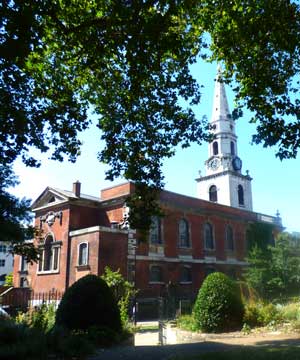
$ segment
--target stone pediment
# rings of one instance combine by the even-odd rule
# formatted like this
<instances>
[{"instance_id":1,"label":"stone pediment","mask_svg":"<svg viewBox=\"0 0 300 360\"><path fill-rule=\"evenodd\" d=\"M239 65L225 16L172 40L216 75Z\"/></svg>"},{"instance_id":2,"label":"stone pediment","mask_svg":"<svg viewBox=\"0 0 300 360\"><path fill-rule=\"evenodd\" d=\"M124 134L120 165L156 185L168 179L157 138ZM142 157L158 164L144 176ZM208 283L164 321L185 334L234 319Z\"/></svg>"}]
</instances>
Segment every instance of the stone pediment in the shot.
<instances>
[{"instance_id":1,"label":"stone pediment","mask_svg":"<svg viewBox=\"0 0 300 360\"><path fill-rule=\"evenodd\" d=\"M54 205L61 204L67 202L70 198L75 196L71 193L67 195L65 191L48 187L47 187L36 200L32 203L31 208L34 212L35 211L42 208L52 207Z\"/></svg>"}]
</instances>

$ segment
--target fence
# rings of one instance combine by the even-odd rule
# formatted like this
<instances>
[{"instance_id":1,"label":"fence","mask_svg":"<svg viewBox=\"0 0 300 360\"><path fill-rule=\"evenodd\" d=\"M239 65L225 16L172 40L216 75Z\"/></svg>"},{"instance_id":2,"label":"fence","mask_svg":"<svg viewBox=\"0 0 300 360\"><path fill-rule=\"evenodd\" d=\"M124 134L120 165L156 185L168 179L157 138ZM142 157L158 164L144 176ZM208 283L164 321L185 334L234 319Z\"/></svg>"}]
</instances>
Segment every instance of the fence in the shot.
<instances>
[{"instance_id":1,"label":"fence","mask_svg":"<svg viewBox=\"0 0 300 360\"><path fill-rule=\"evenodd\" d=\"M63 292L52 290L48 292L35 292L29 288L14 288L13 287L2 290L0 294L0 305L6 309L10 312L19 311L26 311L28 308L42 305L43 304L50 304L50 303L58 305L63 295Z\"/></svg>"}]
</instances>

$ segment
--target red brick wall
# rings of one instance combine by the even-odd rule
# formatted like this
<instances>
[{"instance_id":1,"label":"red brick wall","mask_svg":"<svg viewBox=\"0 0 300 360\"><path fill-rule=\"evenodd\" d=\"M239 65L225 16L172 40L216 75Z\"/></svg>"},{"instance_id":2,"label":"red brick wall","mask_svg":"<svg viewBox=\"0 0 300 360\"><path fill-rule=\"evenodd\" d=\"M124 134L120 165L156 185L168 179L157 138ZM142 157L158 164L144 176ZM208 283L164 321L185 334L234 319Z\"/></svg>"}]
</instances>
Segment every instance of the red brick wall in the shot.
<instances>
[{"instance_id":1,"label":"red brick wall","mask_svg":"<svg viewBox=\"0 0 300 360\"><path fill-rule=\"evenodd\" d=\"M119 185L104 189L101 190L101 195L100 193L101 200L105 200L123 196L131 194L133 191L134 193L134 184L129 182L127 183L121 184Z\"/></svg>"},{"instance_id":2,"label":"red brick wall","mask_svg":"<svg viewBox=\"0 0 300 360\"><path fill-rule=\"evenodd\" d=\"M77 236L73 236L71 239L71 245L70 268L70 280L69 285L71 285L80 278L88 274L93 274L98 275L98 264L99 260L98 256L99 252L99 239L100 235L98 230L92 233L88 233ZM88 242L88 266L84 266L78 267L78 245L83 242Z\"/></svg>"},{"instance_id":3,"label":"red brick wall","mask_svg":"<svg viewBox=\"0 0 300 360\"><path fill-rule=\"evenodd\" d=\"M109 266L113 271L120 269L121 274L127 278L127 263L128 241L128 235L124 233L112 232L106 232L102 231L100 235L99 261L99 267L98 274L103 274L105 266Z\"/></svg>"},{"instance_id":4,"label":"red brick wall","mask_svg":"<svg viewBox=\"0 0 300 360\"><path fill-rule=\"evenodd\" d=\"M99 220L103 211L103 210L99 208L89 207L82 205L81 206L74 204L73 203L70 207L71 214L69 227L71 231L72 230L80 229L94 226L99 225Z\"/></svg>"}]
</instances>

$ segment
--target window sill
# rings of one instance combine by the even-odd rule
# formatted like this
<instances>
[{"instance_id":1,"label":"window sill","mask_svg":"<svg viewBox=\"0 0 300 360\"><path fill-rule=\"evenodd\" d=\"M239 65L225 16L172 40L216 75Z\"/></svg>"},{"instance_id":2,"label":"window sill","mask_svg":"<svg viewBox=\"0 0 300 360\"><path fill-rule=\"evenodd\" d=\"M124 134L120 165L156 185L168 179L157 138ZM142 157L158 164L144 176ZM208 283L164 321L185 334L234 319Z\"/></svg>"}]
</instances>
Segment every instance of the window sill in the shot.
<instances>
[{"instance_id":1,"label":"window sill","mask_svg":"<svg viewBox=\"0 0 300 360\"><path fill-rule=\"evenodd\" d=\"M42 271L38 271L37 274L38 275L46 275L57 274L59 273L59 269L57 270Z\"/></svg>"},{"instance_id":2,"label":"window sill","mask_svg":"<svg viewBox=\"0 0 300 360\"><path fill-rule=\"evenodd\" d=\"M183 285L191 285L192 283L192 281L180 281L180 284Z\"/></svg>"},{"instance_id":3,"label":"window sill","mask_svg":"<svg viewBox=\"0 0 300 360\"><path fill-rule=\"evenodd\" d=\"M166 283L162 281L149 281L149 284L158 284L163 285Z\"/></svg>"},{"instance_id":4,"label":"window sill","mask_svg":"<svg viewBox=\"0 0 300 360\"><path fill-rule=\"evenodd\" d=\"M85 271L90 270L90 265L86 264L88 265L77 265L76 267L77 271Z\"/></svg>"}]
</instances>

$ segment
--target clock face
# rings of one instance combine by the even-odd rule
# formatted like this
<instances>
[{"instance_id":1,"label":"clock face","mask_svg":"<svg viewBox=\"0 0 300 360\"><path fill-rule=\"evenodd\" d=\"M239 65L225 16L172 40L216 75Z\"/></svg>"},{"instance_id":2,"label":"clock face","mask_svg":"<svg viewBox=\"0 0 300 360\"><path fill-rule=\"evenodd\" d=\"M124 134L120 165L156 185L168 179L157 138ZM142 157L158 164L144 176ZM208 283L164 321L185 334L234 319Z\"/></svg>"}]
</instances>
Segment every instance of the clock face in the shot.
<instances>
[{"instance_id":1,"label":"clock face","mask_svg":"<svg viewBox=\"0 0 300 360\"><path fill-rule=\"evenodd\" d=\"M232 163L234 170L241 170L242 166L242 160L238 157L236 156L232 161Z\"/></svg>"},{"instance_id":2,"label":"clock face","mask_svg":"<svg viewBox=\"0 0 300 360\"><path fill-rule=\"evenodd\" d=\"M219 166L220 164L219 159L215 158L211 160L208 164L208 165L212 170L216 170Z\"/></svg>"}]
</instances>

